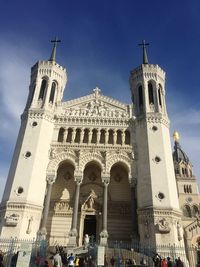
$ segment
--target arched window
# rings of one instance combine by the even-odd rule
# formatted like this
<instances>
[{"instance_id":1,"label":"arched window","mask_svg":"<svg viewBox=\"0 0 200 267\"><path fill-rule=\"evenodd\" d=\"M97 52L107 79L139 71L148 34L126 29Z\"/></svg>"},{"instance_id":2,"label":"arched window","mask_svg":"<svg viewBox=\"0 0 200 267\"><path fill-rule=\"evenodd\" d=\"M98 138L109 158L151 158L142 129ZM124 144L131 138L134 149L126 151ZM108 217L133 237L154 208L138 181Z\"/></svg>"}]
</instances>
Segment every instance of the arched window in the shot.
<instances>
[{"instance_id":1,"label":"arched window","mask_svg":"<svg viewBox=\"0 0 200 267\"><path fill-rule=\"evenodd\" d=\"M162 108L162 101L161 94L162 88L160 84L159 86L158 93L159 100L159 104Z\"/></svg>"},{"instance_id":2,"label":"arched window","mask_svg":"<svg viewBox=\"0 0 200 267\"><path fill-rule=\"evenodd\" d=\"M89 129L84 129L84 132L83 143L88 143L89 141Z\"/></svg>"},{"instance_id":3,"label":"arched window","mask_svg":"<svg viewBox=\"0 0 200 267\"><path fill-rule=\"evenodd\" d=\"M117 130L117 137L116 144L120 144L121 146L122 142L122 132L119 130Z\"/></svg>"},{"instance_id":4,"label":"arched window","mask_svg":"<svg viewBox=\"0 0 200 267\"><path fill-rule=\"evenodd\" d=\"M92 136L91 143L97 143L97 131L98 130L94 129L92 131Z\"/></svg>"},{"instance_id":5,"label":"arched window","mask_svg":"<svg viewBox=\"0 0 200 267\"><path fill-rule=\"evenodd\" d=\"M187 205L186 204L183 208L183 215L186 217L190 217L191 219L192 216L190 207Z\"/></svg>"},{"instance_id":6,"label":"arched window","mask_svg":"<svg viewBox=\"0 0 200 267\"><path fill-rule=\"evenodd\" d=\"M130 133L127 129L125 132L125 144L130 145Z\"/></svg>"},{"instance_id":7,"label":"arched window","mask_svg":"<svg viewBox=\"0 0 200 267\"><path fill-rule=\"evenodd\" d=\"M139 86L138 91L139 105L139 106L143 106L143 91L142 86Z\"/></svg>"},{"instance_id":8,"label":"arched window","mask_svg":"<svg viewBox=\"0 0 200 267\"><path fill-rule=\"evenodd\" d=\"M109 130L108 143L109 144L114 144L114 134L113 130Z\"/></svg>"},{"instance_id":9,"label":"arched window","mask_svg":"<svg viewBox=\"0 0 200 267\"><path fill-rule=\"evenodd\" d=\"M41 84L39 96L38 100L43 100L44 99L45 91L47 83L48 82L44 79L43 79Z\"/></svg>"},{"instance_id":10,"label":"arched window","mask_svg":"<svg viewBox=\"0 0 200 267\"><path fill-rule=\"evenodd\" d=\"M65 129L64 128L60 128L58 136L58 142L63 142L64 140L64 135Z\"/></svg>"},{"instance_id":11,"label":"arched window","mask_svg":"<svg viewBox=\"0 0 200 267\"><path fill-rule=\"evenodd\" d=\"M103 129L99 132L101 133L100 136L100 144L105 144L105 130Z\"/></svg>"},{"instance_id":12,"label":"arched window","mask_svg":"<svg viewBox=\"0 0 200 267\"><path fill-rule=\"evenodd\" d=\"M73 132L72 128L69 128L68 130L66 142L72 142L72 130Z\"/></svg>"},{"instance_id":13,"label":"arched window","mask_svg":"<svg viewBox=\"0 0 200 267\"><path fill-rule=\"evenodd\" d=\"M81 130L80 129L76 129L76 134L74 142L76 143L80 143L80 138Z\"/></svg>"},{"instance_id":14,"label":"arched window","mask_svg":"<svg viewBox=\"0 0 200 267\"><path fill-rule=\"evenodd\" d=\"M51 88L50 96L49 99L49 103L52 103L52 105L54 101L56 86L56 84L57 83L53 82Z\"/></svg>"},{"instance_id":15,"label":"arched window","mask_svg":"<svg viewBox=\"0 0 200 267\"><path fill-rule=\"evenodd\" d=\"M148 83L148 92L149 100L149 104L154 104L153 88L152 84L150 83Z\"/></svg>"}]
</instances>

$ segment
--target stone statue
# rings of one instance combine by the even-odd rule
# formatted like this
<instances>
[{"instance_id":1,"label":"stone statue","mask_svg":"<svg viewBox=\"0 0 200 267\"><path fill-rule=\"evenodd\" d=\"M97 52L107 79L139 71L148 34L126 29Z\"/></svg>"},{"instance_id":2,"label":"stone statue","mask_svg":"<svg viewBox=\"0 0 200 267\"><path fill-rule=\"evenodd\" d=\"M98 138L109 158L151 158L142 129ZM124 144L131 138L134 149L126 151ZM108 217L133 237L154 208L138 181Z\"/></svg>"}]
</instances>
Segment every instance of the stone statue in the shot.
<instances>
[{"instance_id":1,"label":"stone statue","mask_svg":"<svg viewBox=\"0 0 200 267\"><path fill-rule=\"evenodd\" d=\"M95 194L94 190L91 190L89 195L85 202L88 209L93 210L94 208L95 199L97 199L97 195Z\"/></svg>"},{"instance_id":2,"label":"stone statue","mask_svg":"<svg viewBox=\"0 0 200 267\"><path fill-rule=\"evenodd\" d=\"M88 234L85 234L84 239L84 244L85 248L88 247L89 243L89 238Z\"/></svg>"},{"instance_id":3,"label":"stone statue","mask_svg":"<svg viewBox=\"0 0 200 267\"><path fill-rule=\"evenodd\" d=\"M181 239L182 241L182 230L179 220L177 223L177 232L179 242Z\"/></svg>"},{"instance_id":4,"label":"stone statue","mask_svg":"<svg viewBox=\"0 0 200 267\"><path fill-rule=\"evenodd\" d=\"M33 219L32 215L28 221L28 225L26 233L29 234L31 233L32 229L31 228L33 220Z\"/></svg>"}]
</instances>

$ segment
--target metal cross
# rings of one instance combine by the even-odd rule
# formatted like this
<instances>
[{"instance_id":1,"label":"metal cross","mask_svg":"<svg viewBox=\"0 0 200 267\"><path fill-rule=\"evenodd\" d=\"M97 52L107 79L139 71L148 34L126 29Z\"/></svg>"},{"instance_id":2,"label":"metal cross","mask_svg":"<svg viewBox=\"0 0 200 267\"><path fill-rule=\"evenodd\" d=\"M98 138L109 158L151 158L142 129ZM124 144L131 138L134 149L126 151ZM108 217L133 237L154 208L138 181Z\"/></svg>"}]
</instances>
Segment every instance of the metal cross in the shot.
<instances>
[{"instance_id":1,"label":"metal cross","mask_svg":"<svg viewBox=\"0 0 200 267\"><path fill-rule=\"evenodd\" d=\"M142 48L145 49L147 45L148 47L149 43L146 43L145 40L142 40L142 43L137 45L144 47Z\"/></svg>"},{"instance_id":2,"label":"metal cross","mask_svg":"<svg viewBox=\"0 0 200 267\"><path fill-rule=\"evenodd\" d=\"M51 40L51 43L54 43L54 45L58 45L56 44L62 41L60 40L59 40L56 36L54 40Z\"/></svg>"},{"instance_id":3,"label":"metal cross","mask_svg":"<svg viewBox=\"0 0 200 267\"><path fill-rule=\"evenodd\" d=\"M142 46L143 50L143 64L148 64L148 59L147 55L146 46L150 45L148 44L150 43L146 43L144 39L141 44L137 44L140 46Z\"/></svg>"}]
</instances>

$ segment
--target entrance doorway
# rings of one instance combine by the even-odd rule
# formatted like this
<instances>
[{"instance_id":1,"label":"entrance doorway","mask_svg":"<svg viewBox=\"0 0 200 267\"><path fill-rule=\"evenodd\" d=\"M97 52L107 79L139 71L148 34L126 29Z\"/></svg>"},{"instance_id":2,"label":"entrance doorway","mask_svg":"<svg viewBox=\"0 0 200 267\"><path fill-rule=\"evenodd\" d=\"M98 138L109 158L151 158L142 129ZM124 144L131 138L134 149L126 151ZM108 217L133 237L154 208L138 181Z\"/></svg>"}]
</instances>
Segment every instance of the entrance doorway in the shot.
<instances>
[{"instance_id":1,"label":"entrance doorway","mask_svg":"<svg viewBox=\"0 0 200 267\"><path fill-rule=\"evenodd\" d=\"M85 237L85 233L86 235L87 233L90 238L92 237L94 242L95 240L96 242L96 226L97 224L96 219L96 215L86 215L84 222L84 230L83 234Z\"/></svg>"}]
</instances>

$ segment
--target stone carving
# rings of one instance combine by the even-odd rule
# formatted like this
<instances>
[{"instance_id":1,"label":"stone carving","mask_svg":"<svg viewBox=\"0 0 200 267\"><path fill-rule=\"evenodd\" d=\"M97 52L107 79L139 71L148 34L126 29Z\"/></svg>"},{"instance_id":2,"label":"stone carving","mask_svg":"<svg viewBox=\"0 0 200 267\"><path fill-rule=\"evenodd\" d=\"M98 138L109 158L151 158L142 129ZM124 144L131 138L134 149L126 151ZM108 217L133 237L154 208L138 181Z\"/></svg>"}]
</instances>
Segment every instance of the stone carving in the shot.
<instances>
[{"instance_id":1,"label":"stone carving","mask_svg":"<svg viewBox=\"0 0 200 267\"><path fill-rule=\"evenodd\" d=\"M93 210L95 209L94 205L95 207L95 199L99 198L98 197L94 191L95 190L91 190L89 194L89 195L84 203L83 207L85 207L83 208L89 210Z\"/></svg>"},{"instance_id":2,"label":"stone carving","mask_svg":"<svg viewBox=\"0 0 200 267\"><path fill-rule=\"evenodd\" d=\"M65 212L70 210L70 207L68 202L64 201L59 201L61 202L55 202L54 207L55 212Z\"/></svg>"},{"instance_id":3,"label":"stone carving","mask_svg":"<svg viewBox=\"0 0 200 267\"><path fill-rule=\"evenodd\" d=\"M158 223L158 228L159 232L164 233L169 233L171 229L169 225L169 224L165 218L163 218L159 220Z\"/></svg>"},{"instance_id":4,"label":"stone carving","mask_svg":"<svg viewBox=\"0 0 200 267\"><path fill-rule=\"evenodd\" d=\"M30 234L32 230L31 226L32 227L33 218L32 215L28 221L28 226L26 232L28 234Z\"/></svg>"},{"instance_id":5,"label":"stone carving","mask_svg":"<svg viewBox=\"0 0 200 267\"><path fill-rule=\"evenodd\" d=\"M177 232L178 240L181 241L183 237L182 236L182 228L179 221L177 223Z\"/></svg>"},{"instance_id":6,"label":"stone carving","mask_svg":"<svg viewBox=\"0 0 200 267\"><path fill-rule=\"evenodd\" d=\"M16 226L18 224L19 220L19 215L14 213L8 216L6 216L5 220L5 224L8 226Z\"/></svg>"},{"instance_id":7,"label":"stone carving","mask_svg":"<svg viewBox=\"0 0 200 267\"><path fill-rule=\"evenodd\" d=\"M69 108L65 110L65 116L71 116L80 117L78 116L87 117L107 117L112 118L110 117L119 118L127 118L129 114L125 111L121 110L111 106L107 105L102 101L98 99L94 99L88 103L84 104L81 106L74 108Z\"/></svg>"}]
</instances>

